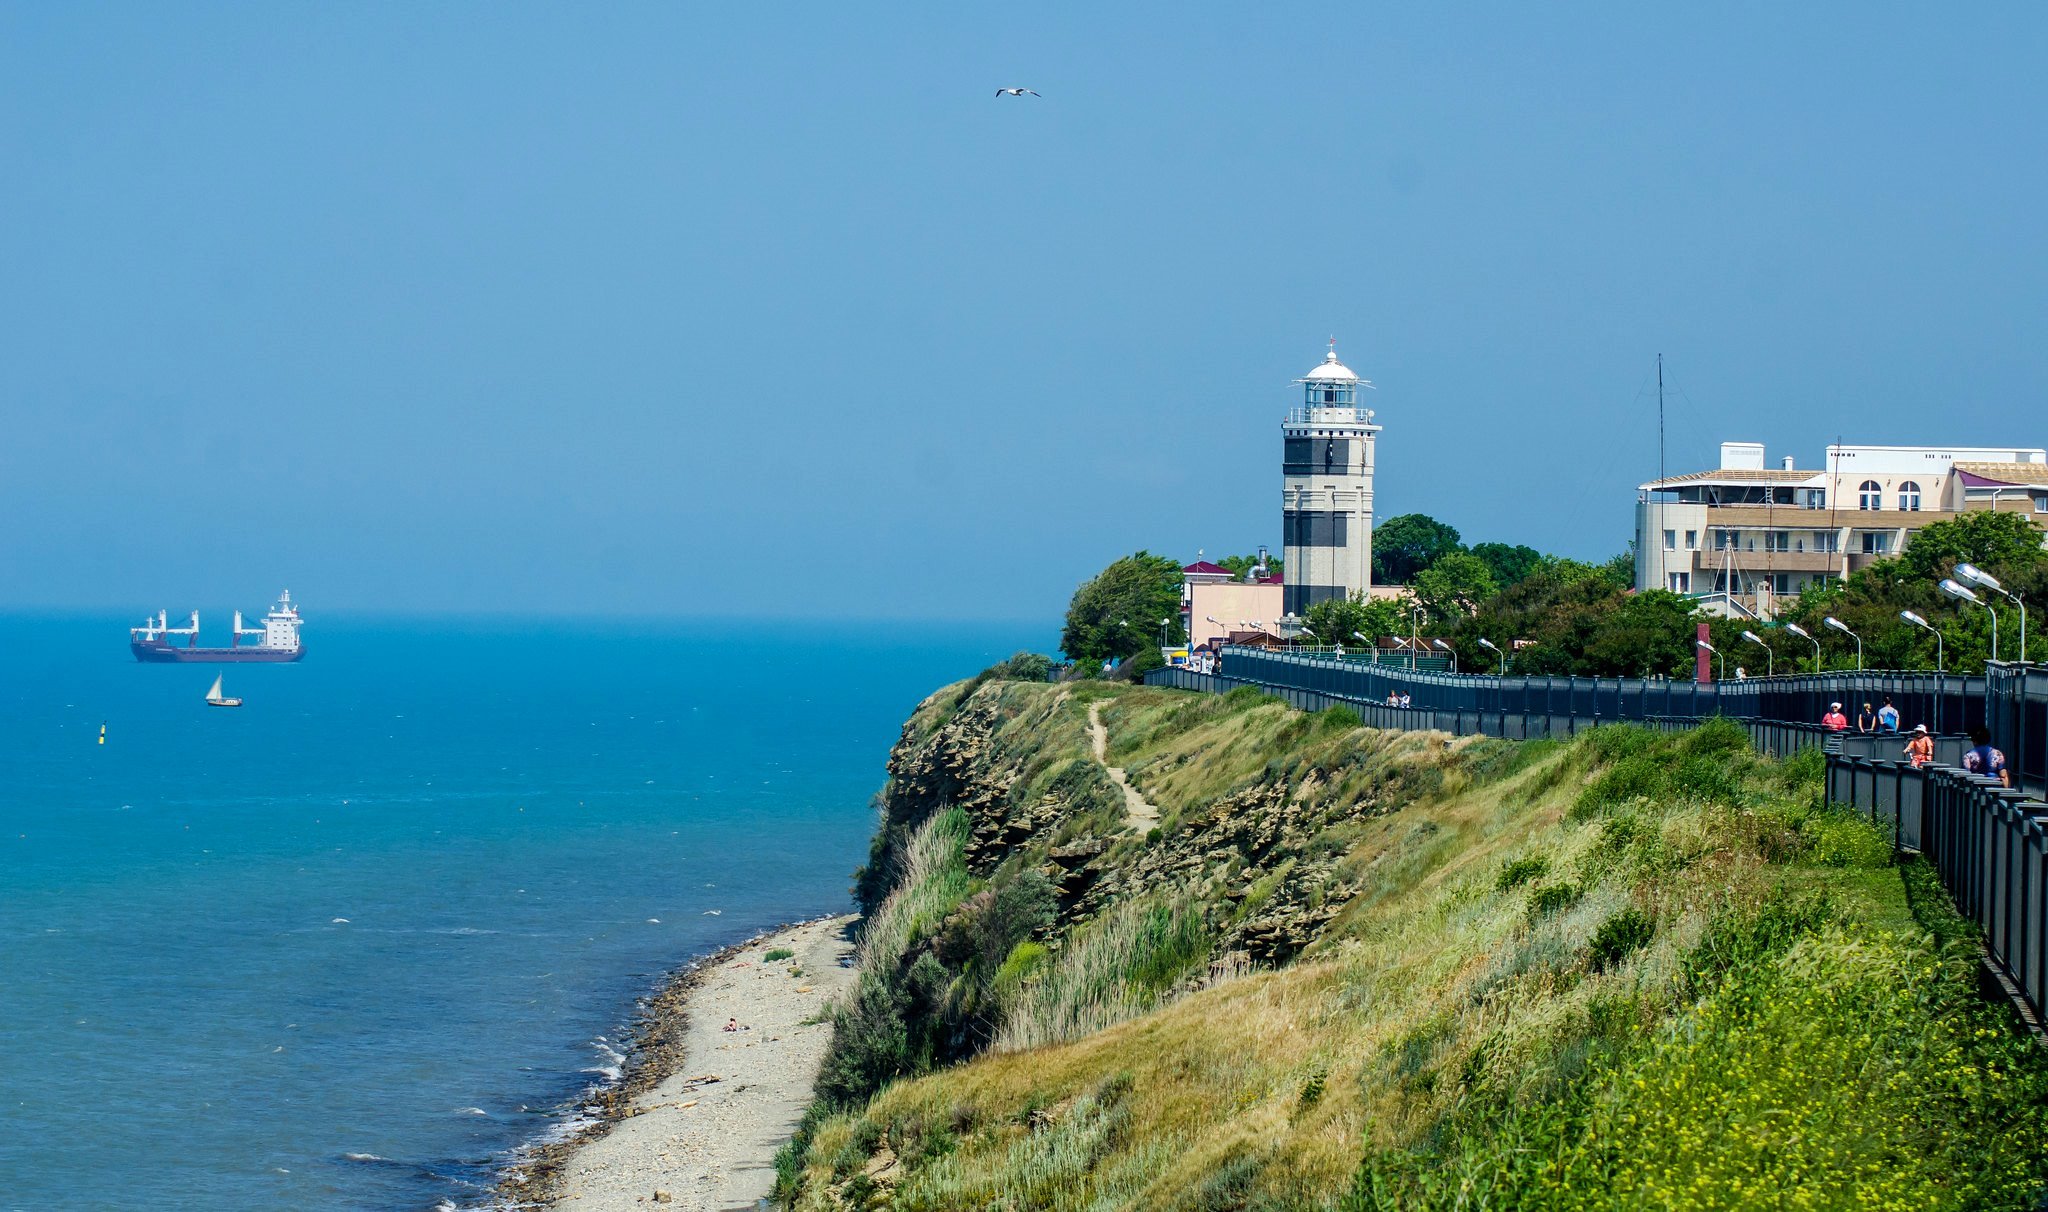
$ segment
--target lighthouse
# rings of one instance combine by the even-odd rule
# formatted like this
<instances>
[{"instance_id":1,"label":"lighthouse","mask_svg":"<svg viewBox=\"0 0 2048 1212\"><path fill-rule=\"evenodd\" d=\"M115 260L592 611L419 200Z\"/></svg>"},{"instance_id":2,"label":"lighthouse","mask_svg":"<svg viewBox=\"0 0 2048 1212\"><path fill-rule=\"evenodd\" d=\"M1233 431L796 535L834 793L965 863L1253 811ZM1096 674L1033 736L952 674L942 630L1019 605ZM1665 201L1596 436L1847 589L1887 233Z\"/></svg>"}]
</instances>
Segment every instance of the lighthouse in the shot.
<instances>
[{"instance_id":1,"label":"lighthouse","mask_svg":"<svg viewBox=\"0 0 2048 1212\"><path fill-rule=\"evenodd\" d=\"M1297 624L1311 604L1330 598L1345 598L1370 587L1374 441L1380 427L1373 423L1373 412L1361 406L1360 392L1373 386L1337 359L1334 338L1323 362L1298 381L1303 387L1302 405L1289 411L1283 424L1283 547L1284 607L1288 622ZM1351 637L1320 637L1327 642L1342 643Z\"/></svg>"}]
</instances>

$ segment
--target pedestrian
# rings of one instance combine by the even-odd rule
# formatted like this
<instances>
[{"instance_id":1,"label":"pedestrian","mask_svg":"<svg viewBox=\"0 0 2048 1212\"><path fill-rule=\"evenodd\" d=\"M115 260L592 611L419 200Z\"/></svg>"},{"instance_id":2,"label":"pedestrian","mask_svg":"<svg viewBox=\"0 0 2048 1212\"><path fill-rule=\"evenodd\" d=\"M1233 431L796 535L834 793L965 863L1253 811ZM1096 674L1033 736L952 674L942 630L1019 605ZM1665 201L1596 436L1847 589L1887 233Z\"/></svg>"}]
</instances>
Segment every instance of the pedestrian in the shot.
<instances>
[{"instance_id":1,"label":"pedestrian","mask_svg":"<svg viewBox=\"0 0 2048 1212\"><path fill-rule=\"evenodd\" d=\"M1974 746L1963 755L1962 763L1965 771L1987 777L1996 777L2004 787L2011 787L2011 779L2005 755L1998 749L1991 745L1988 731L1980 725L1969 732Z\"/></svg>"},{"instance_id":2,"label":"pedestrian","mask_svg":"<svg viewBox=\"0 0 2048 1212\"><path fill-rule=\"evenodd\" d=\"M1862 734L1869 734L1877 731L1877 718L1870 703L1865 702L1862 706L1856 721L1856 730Z\"/></svg>"},{"instance_id":3,"label":"pedestrian","mask_svg":"<svg viewBox=\"0 0 2048 1212\"><path fill-rule=\"evenodd\" d=\"M1877 712L1880 729L1888 733L1898 733L1900 726L1900 714L1888 695Z\"/></svg>"},{"instance_id":4,"label":"pedestrian","mask_svg":"<svg viewBox=\"0 0 2048 1212\"><path fill-rule=\"evenodd\" d=\"M1411 698L1408 693L1404 692L1400 696L1400 707L1408 710L1411 706Z\"/></svg>"},{"instance_id":5,"label":"pedestrian","mask_svg":"<svg viewBox=\"0 0 2048 1212\"><path fill-rule=\"evenodd\" d=\"M1386 703L1391 708L1398 708L1402 705L1400 696L1397 691L1390 689Z\"/></svg>"},{"instance_id":6,"label":"pedestrian","mask_svg":"<svg viewBox=\"0 0 2048 1212\"><path fill-rule=\"evenodd\" d=\"M1934 753L1933 739L1924 723L1917 726L1905 749L1905 754L1912 766L1919 767L1927 765L1933 761Z\"/></svg>"},{"instance_id":7,"label":"pedestrian","mask_svg":"<svg viewBox=\"0 0 2048 1212\"><path fill-rule=\"evenodd\" d=\"M1848 729L1848 719L1842 712L1842 704L1838 702L1832 702L1828 711L1821 719L1821 724L1828 730L1832 732L1842 732Z\"/></svg>"}]
</instances>

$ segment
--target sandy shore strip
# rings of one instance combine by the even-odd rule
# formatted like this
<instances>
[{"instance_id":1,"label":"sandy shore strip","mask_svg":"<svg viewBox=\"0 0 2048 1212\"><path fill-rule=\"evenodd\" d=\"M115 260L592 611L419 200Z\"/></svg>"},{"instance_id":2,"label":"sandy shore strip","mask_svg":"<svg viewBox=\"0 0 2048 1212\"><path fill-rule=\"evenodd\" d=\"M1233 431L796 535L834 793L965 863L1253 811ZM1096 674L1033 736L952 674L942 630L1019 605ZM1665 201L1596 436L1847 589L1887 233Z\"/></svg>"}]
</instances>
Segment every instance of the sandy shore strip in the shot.
<instances>
[{"instance_id":1,"label":"sandy shore strip","mask_svg":"<svg viewBox=\"0 0 2048 1212\"><path fill-rule=\"evenodd\" d=\"M500 1190L514 1207L548 1207L564 1212L642 1212L655 1206L680 1210L751 1209L773 1189L775 1153L792 1134L808 1102L831 1031L823 1011L852 982L850 915L799 924L724 950L682 973L649 1003L625 1081L595 1101L595 1123L567 1140L538 1148L519 1165ZM776 949L790 949L793 957L771 962L763 957ZM727 1020L734 1019L746 1030L725 1032Z\"/></svg>"}]
</instances>

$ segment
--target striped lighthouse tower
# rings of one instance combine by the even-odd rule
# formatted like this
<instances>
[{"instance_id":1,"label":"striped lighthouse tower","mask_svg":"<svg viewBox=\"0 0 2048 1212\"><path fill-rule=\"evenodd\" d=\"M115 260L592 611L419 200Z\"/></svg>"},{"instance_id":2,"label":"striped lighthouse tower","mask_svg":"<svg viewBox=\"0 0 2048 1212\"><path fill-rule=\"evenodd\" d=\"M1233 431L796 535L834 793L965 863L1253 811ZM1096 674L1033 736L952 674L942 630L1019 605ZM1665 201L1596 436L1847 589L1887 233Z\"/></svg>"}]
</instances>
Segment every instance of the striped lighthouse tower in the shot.
<instances>
[{"instance_id":1,"label":"striped lighthouse tower","mask_svg":"<svg viewBox=\"0 0 2048 1212\"><path fill-rule=\"evenodd\" d=\"M1373 412L1361 406L1360 392L1373 386L1338 360L1332 339L1324 361L1297 382L1305 388L1301 405L1288 413L1283 424L1283 547L1284 607L1288 622L1297 623L1310 606L1329 597L1347 597L1370 587L1374 443L1380 427L1373 423ZM1350 637L1324 637L1338 643Z\"/></svg>"}]
</instances>

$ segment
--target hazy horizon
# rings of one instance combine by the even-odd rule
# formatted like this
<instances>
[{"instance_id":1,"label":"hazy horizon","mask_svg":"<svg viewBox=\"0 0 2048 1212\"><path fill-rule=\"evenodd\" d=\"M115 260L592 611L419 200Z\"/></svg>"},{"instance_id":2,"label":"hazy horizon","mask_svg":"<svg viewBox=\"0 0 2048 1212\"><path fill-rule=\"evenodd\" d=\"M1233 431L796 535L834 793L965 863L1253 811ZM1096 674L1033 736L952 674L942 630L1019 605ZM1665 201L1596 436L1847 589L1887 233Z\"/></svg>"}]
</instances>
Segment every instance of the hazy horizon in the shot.
<instances>
[{"instance_id":1,"label":"hazy horizon","mask_svg":"<svg viewBox=\"0 0 2048 1212\"><path fill-rule=\"evenodd\" d=\"M12 610L259 611L287 585L308 610L753 620L1051 619L1105 561L1140 548L1187 559L1278 547L1279 420L1332 335L1380 414L1376 514L1431 513L1465 533L1595 560L1626 549L1635 486L1657 471L1653 359L1666 355L1671 470L1711 466L1721 440L1756 440L1811 467L1826 442L2046 446L2042 195L2048 13L2015 5L1966 12L1812 8L1538 10L1055 6L1021 10L477 6L349 8L0 4L0 512L0 606Z\"/></svg>"}]
</instances>

